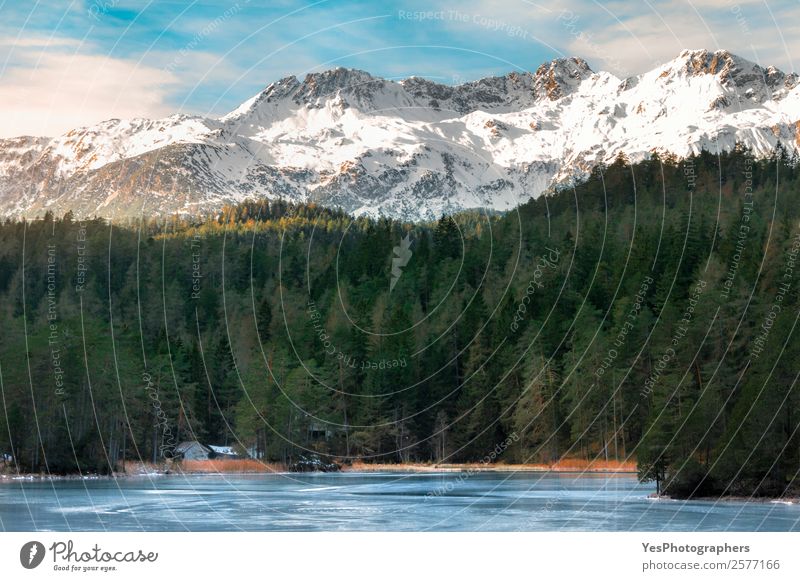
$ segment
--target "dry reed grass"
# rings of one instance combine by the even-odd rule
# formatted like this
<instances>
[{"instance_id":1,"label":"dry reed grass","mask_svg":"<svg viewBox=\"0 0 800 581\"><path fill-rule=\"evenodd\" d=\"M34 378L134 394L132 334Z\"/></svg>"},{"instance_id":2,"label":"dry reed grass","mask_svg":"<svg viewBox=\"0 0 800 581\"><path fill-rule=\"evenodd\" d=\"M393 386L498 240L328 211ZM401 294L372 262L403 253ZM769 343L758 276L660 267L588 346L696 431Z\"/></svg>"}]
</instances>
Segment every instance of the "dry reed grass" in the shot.
<instances>
[{"instance_id":1,"label":"dry reed grass","mask_svg":"<svg viewBox=\"0 0 800 581\"><path fill-rule=\"evenodd\" d=\"M174 465L174 470L184 473L201 473L205 474L218 473L255 473L286 472L287 470L285 466L279 463L268 463L253 459L215 459L213 460L184 460Z\"/></svg>"}]
</instances>

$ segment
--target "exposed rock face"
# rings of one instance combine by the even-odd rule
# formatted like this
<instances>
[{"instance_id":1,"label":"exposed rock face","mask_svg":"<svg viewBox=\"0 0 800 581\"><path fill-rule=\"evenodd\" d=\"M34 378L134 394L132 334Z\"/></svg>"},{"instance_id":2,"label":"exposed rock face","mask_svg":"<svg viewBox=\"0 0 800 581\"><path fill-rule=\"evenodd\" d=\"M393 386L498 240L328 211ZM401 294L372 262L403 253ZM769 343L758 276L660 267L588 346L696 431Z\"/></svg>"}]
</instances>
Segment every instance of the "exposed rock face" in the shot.
<instances>
[{"instance_id":1,"label":"exposed rock face","mask_svg":"<svg viewBox=\"0 0 800 581\"><path fill-rule=\"evenodd\" d=\"M572 93L581 83L593 74L587 63L581 58L573 57L571 58L559 59L543 64L537 69L534 82L535 94L539 96L546 96L552 102Z\"/></svg>"},{"instance_id":2,"label":"exposed rock face","mask_svg":"<svg viewBox=\"0 0 800 581\"><path fill-rule=\"evenodd\" d=\"M740 96L758 103L773 99L779 100L798 85L798 77L795 73L787 75L774 67L763 68L756 64L726 51L710 52L706 50L683 51L674 63L678 64L677 73L691 76L710 75L716 77L723 86L735 89Z\"/></svg>"}]
</instances>

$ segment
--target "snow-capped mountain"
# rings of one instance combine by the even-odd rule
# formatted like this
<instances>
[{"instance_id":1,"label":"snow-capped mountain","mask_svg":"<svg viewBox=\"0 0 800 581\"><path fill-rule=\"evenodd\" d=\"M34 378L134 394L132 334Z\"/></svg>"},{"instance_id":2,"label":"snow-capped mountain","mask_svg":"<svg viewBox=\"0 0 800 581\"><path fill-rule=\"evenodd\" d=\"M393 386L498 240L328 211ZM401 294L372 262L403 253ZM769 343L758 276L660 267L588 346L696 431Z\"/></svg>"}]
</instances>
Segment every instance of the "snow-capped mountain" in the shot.
<instances>
[{"instance_id":1,"label":"snow-capped mountain","mask_svg":"<svg viewBox=\"0 0 800 581\"><path fill-rule=\"evenodd\" d=\"M728 150L740 141L762 156L771 153L779 142L788 150L800 150L800 79L770 67L764 68L727 52L684 51L675 59L647 73L623 80L605 72L594 73L581 58L560 59L542 65L533 73L513 73L451 87L415 77L397 82L342 68L278 81L219 120L178 114L161 120L111 120L54 138L23 137L0 140L0 215L39 215L46 210L112 217L214 211L224 204L257 197L278 197L339 207L355 214L383 214L414 221L468 208L510 209L558 184L585 176L597 162L609 163L622 151L634 162L656 151L681 157L702 150Z\"/></svg>"}]
</instances>

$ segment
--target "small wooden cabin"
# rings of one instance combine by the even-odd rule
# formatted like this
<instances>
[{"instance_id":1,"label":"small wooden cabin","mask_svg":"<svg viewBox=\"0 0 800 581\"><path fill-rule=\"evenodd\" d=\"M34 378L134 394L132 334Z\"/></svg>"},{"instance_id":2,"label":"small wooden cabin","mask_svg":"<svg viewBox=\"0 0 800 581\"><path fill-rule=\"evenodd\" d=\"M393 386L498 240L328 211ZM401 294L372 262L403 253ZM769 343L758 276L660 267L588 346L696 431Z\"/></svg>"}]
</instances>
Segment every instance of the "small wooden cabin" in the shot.
<instances>
[{"instance_id":1,"label":"small wooden cabin","mask_svg":"<svg viewBox=\"0 0 800 581\"><path fill-rule=\"evenodd\" d=\"M181 443L175 448L174 455L175 458L190 460L208 460L211 453L210 449L196 441L186 441Z\"/></svg>"}]
</instances>

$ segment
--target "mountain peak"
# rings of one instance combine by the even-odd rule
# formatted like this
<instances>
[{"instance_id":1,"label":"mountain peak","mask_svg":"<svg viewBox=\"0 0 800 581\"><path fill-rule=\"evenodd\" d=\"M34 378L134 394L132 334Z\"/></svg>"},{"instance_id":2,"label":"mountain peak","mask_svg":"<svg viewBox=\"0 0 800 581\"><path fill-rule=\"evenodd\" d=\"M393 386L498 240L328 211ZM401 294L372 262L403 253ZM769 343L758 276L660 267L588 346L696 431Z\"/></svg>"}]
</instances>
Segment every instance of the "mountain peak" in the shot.
<instances>
[{"instance_id":1,"label":"mountain peak","mask_svg":"<svg viewBox=\"0 0 800 581\"><path fill-rule=\"evenodd\" d=\"M578 57L555 59L539 66L535 74L534 89L537 97L545 96L551 100L556 100L573 92L582 81L590 77L594 73L586 62Z\"/></svg>"},{"instance_id":2,"label":"mountain peak","mask_svg":"<svg viewBox=\"0 0 800 581\"><path fill-rule=\"evenodd\" d=\"M340 91L352 91L359 94L369 90L366 88L374 84L386 82L360 70L339 67L323 71L306 74L302 82L294 75L287 76L269 85L262 91L241 105L233 111L222 117L220 121L227 121L247 115L257 114L265 104L277 104L290 98L296 104L309 104L318 100L333 97Z\"/></svg>"},{"instance_id":3,"label":"mountain peak","mask_svg":"<svg viewBox=\"0 0 800 581\"><path fill-rule=\"evenodd\" d=\"M798 84L798 77L794 74L786 74L773 66L765 68L749 60L725 50L712 51L700 49L682 51L679 56L663 66L659 78L669 81L675 77L683 79L708 75L715 76L721 85L734 92L739 96L756 103L762 103L770 99L779 100Z\"/></svg>"},{"instance_id":4,"label":"mountain peak","mask_svg":"<svg viewBox=\"0 0 800 581\"><path fill-rule=\"evenodd\" d=\"M365 71L341 67L307 74L302 84L300 91L314 97L326 96L340 89L350 89L368 83L375 81L385 82L381 79L378 79Z\"/></svg>"},{"instance_id":5,"label":"mountain peak","mask_svg":"<svg viewBox=\"0 0 800 581\"><path fill-rule=\"evenodd\" d=\"M682 65L684 71L692 75L712 74L724 78L742 69L751 70L758 66L754 63L724 50L710 51L703 49L698 50L683 50L674 62Z\"/></svg>"}]
</instances>

